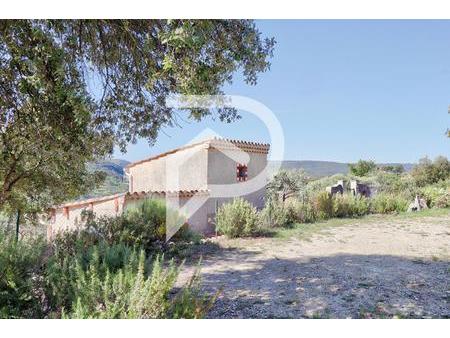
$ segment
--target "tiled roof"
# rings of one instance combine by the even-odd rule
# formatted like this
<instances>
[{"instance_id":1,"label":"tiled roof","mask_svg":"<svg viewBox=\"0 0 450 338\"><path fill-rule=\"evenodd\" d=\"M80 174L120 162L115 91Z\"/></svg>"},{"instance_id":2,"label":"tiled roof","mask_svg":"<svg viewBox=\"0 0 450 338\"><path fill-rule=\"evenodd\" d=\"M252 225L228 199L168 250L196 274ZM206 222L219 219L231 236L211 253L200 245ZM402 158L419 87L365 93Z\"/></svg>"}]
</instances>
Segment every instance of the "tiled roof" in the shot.
<instances>
[{"instance_id":1,"label":"tiled roof","mask_svg":"<svg viewBox=\"0 0 450 338\"><path fill-rule=\"evenodd\" d=\"M161 158L175 153L180 151L189 149L202 144L208 145L210 147L218 149L223 148L234 146L238 147L244 151L249 152L255 152L267 154L271 145L267 143L262 143L239 140L229 139L215 138L207 139L203 141L190 144L177 148L168 151L154 156L128 164L125 168L126 172L130 168L143 163Z\"/></svg>"},{"instance_id":2,"label":"tiled roof","mask_svg":"<svg viewBox=\"0 0 450 338\"><path fill-rule=\"evenodd\" d=\"M191 197L195 195L209 195L209 191L207 190L181 190L177 191L144 191L131 193L127 193L126 195L126 199L138 199L143 197L152 196L170 196L187 197Z\"/></svg>"},{"instance_id":3,"label":"tiled roof","mask_svg":"<svg viewBox=\"0 0 450 338\"><path fill-rule=\"evenodd\" d=\"M240 140L228 139L223 139L215 138L209 141L210 147L218 149L231 149L231 150L235 147L239 148L243 151L248 152L261 153L266 154L269 152L270 144L254 142Z\"/></svg>"},{"instance_id":4,"label":"tiled roof","mask_svg":"<svg viewBox=\"0 0 450 338\"><path fill-rule=\"evenodd\" d=\"M166 196L191 197L195 195L209 195L209 190L180 190L178 191L145 191L130 193L130 192L111 195L93 198L66 203L61 205L55 206L49 209L59 209L67 207L74 207L87 206L91 203L95 203L104 202L117 198L121 197L125 197L125 199L138 199L144 197L152 197Z\"/></svg>"},{"instance_id":5,"label":"tiled roof","mask_svg":"<svg viewBox=\"0 0 450 338\"><path fill-rule=\"evenodd\" d=\"M79 206L88 205L91 203L95 203L108 201L117 198L125 196L128 193L121 193L117 194L98 197L75 201L56 206L55 206L50 209L58 209L66 207L72 207Z\"/></svg>"}]
</instances>

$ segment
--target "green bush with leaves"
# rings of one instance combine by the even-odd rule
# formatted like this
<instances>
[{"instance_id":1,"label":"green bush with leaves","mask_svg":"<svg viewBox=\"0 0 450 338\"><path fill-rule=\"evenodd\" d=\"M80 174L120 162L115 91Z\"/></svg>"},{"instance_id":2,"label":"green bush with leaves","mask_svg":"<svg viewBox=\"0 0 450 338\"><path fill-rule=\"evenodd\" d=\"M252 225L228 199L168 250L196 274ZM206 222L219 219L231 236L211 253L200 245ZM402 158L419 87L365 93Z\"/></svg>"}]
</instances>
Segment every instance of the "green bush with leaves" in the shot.
<instances>
[{"instance_id":1,"label":"green bush with leaves","mask_svg":"<svg viewBox=\"0 0 450 338\"><path fill-rule=\"evenodd\" d=\"M377 168L377 166L374 161L359 160L357 163L353 164L349 164L349 169L351 174L358 176L366 176Z\"/></svg>"},{"instance_id":2,"label":"green bush with leaves","mask_svg":"<svg viewBox=\"0 0 450 338\"><path fill-rule=\"evenodd\" d=\"M135 225L132 229L119 229L122 237L122 242L137 241L136 245L144 245L154 241L164 241L166 237L166 213L176 213L167 208L164 201L156 199L149 199L142 202L137 205L126 209L124 217L127 223ZM180 226L185 222L180 218Z\"/></svg>"},{"instance_id":3,"label":"green bush with leaves","mask_svg":"<svg viewBox=\"0 0 450 338\"><path fill-rule=\"evenodd\" d=\"M45 285L45 291L52 318L60 316L63 309L70 309L77 296L76 289L79 282L77 274L77 262L83 262L83 270L89 262L93 260L94 252L100 257L102 262L101 267L102 271L98 273L103 273L108 269L114 272L121 267L129 259L134 249L122 243L110 246L107 242L101 242L97 244L86 247L81 239L77 239L74 246L69 245L69 251L64 251L67 247L67 241L59 241L54 243L52 249L54 254L49 257L47 262L44 274Z\"/></svg>"},{"instance_id":4,"label":"green bush with leaves","mask_svg":"<svg viewBox=\"0 0 450 338\"><path fill-rule=\"evenodd\" d=\"M305 188L307 184L310 179L306 173L303 169L299 169L291 170L281 169L274 175L270 181L267 186L267 194L270 200L279 201L284 202L287 198L293 195L303 195Z\"/></svg>"},{"instance_id":5,"label":"green bush with leaves","mask_svg":"<svg viewBox=\"0 0 450 338\"><path fill-rule=\"evenodd\" d=\"M349 217L353 217L353 211L352 207L353 201L353 196L347 195L349 194L342 195L338 194L340 195L335 196L333 200L333 216L336 217L340 218Z\"/></svg>"},{"instance_id":6,"label":"green bush with leaves","mask_svg":"<svg viewBox=\"0 0 450 338\"><path fill-rule=\"evenodd\" d=\"M357 217L365 215L370 212L370 204L369 199L362 196L354 196L350 194L338 195L333 198L333 216L338 218L353 217Z\"/></svg>"},{"instance_id":7,"label":"green bush with leaves","mask_svg":"<svg viewBox=\"0 0 450 338\"><path fill-rule=\"evenodd\" d=\"M427 158L422 158L416 166L412 170L411 175L414 179L419 187L423 187L430 184L433 184L450 179L450 161L446 157L442 156L438 156L432 161Z\"/></svg>"},{"instance_id":8,"label":"green bush with leaves","mask_svg":"<svg viewBox=\"0 0 450 338\"><path fill-rule=\"evenodd\" d=\"M199 287L199 275L198 271L193 275L192 280L176 294L172 295L180 267L176 266L172 259L166 267L159 255L153 260L146 257L144 250L137 250L123 244L109 245L103 242L73 256L56 255L49 261L45 276L46 284L46 291L51 312L50 317L79 318L199 318L204 316L213 299L209 297L201 295Z\"/></svg>"},{"instance_id":9,"label":"green bush with leaves","mask_svg":"<svg viewBox=\"0 0 450 338\"><path fill-rule=\"evenodd\" d=\"M260 211L260 220L263 228L285 227L291 227L296 223L313 223L316 219L316 213L312 204L308 201L304 201L302 202L295 198L289 198L284 203L271 201L267 203L264 209Z\"/></svg>"},{"instance_id":10,"label":"green bush with leaves","mask_svg":"<svg viewBox=\"0 0 450 338\"><path fill-rule=\"evenodd\" d=\"M371 211L374 213L386 214L387 213L395 213L404 212L407 210L409 203L408 199L400 195L384 193L379 193L371 199Z\"/></svg>"},{"instance_id":11,"label":"green bush with leaves","mask_svg":"<svg viewBox=\"0 0 450 338\"><path fill-rule=\"evenodd\" d=\"M285 227L292 222L292 219L289 217L285 203L272 199L267 202L265 207L259 213L260 223L263 228L268 228Z\"/></svg>"},{"instance_id":12,"label":"green bush with leaves","mask_svg":"<svg viewBox=\"0 0 450 338\"><path fill-rule=\"evenodd\" d=\"M255 207L247 201L242 198L236 198L231 203L227 203L221 206L218 211L216 217L216 231L231 238L240 237L248 237L257 234L261 230L260 223L260 219L257 211Z\"/></svg>"},{"instance_id":13,"label":"green bush with leaves","mask_svg":"<svg viewBox=\"0 0 450 338\"><path fill-rule=\"evenodd\" d=\"M440 196L434 201L433 206L433 207L438 208L450 208L450 193L448 190L446 193Z\"/></svg>"},{"instance_id":14,"label":"green bush with leaves","mask_svg":"<svg viewBox=\"0 0 450 338\"><path fill-rule=\"evenodd\" d=\"M399 194L412 199L417 195L419 190L413 177L409 174L405 174L387 173L382 171L378 171L374 177L374 185L378 193Z\"/></svg>"},{"instance_id":15,"label":"green bush with leaves","mask_svg":"<svg viewBox=\"0 0 450 338\"><path fill-rule=\"evenodd\" d=\"M46 246L42 240L31 239L22 239L17 242L12 238L0 233L0 317L5 318L190 318L202 318L215 299L200 293L198 270L190 282L174 293L174 284L180 269L172 261L167 265L156 254L156 259L146 256L146 252L164 252L158 244L165 243L158 227L164 226L165 216L164 205L147 202L117 218L89 219L87 228L73 232L60 233L51 244ZM171 250L188 237L185 229L176 238L176 244L168 246Z\"/></svg>"},{"instance_id":16,"label":"green bush with leaves","mask_svg":"<svg viewBox=\"0 0 450 338\"><path fill-rule=\"evenodd\" d=\"M32 318L38 316L42 313L42 309L40 305L40 296L38 291L39 275L41 259L45 248L44 243L42 239L27 239L16 241L15 238L0 231L0 318Z\"/></svg>"},{"instance_id":17,"label":"green bush with leaves","mask_svg":"<svg viewBox=\"0 0 450 338\"><path fill-rule=\"evenodd\" d=\"M287 216L291 223L312 223L316 221L317 217L317 213L312 203L308 200L300 201L296 199L289 199L286 203L285 207Z\"/></svg>"},{"instance_id":18,"label":"green bush with leaves","mask_svg":"<svg viewBox=\"0 0 450 338\"><path fill-rule=\"evenodd\" d=\"M91 213L87 212L84 216L84 223L81 230L69 233L64 233L58 236L55 240L60 248L64 248L65 251L76 251L84 247L92 245L104 241L111 245L121 243L131 246L136 246L144 248L148 252L159 252L163 251L167 248L166 237L166 216L171 220L170 224L179 224L181 227L170 240L181 245L184 243L198 242L200 238L199 235L189 230L184 220L176 211L166 207L165 202L157 199L147 199L136 205L127 208L124 214L116 217L96 217Z\"/></svg>"},{"instance_id":19,"label":"green bush with leaves","mask_svg":"<svg viewBox=\"0 0 450 338\"><path fill-rule=\"evenodd\" d=\"M420 189L420 196L426 200L427 204L430 208L445 208L450 207L450 185L447 187L442 187L438 185L430 185Z\"/></svg>"},{"instance_id":20,"label":"green bush with leaves","mask_svg":"<svg viewBox=\"0 0 450 338\"><path fill-rule=\"evenodd\" d=\"M313 203L318 219L328 219L333 217L334 211L333 198L328 192L322 191L315 196L313 200Z\"/></svg>"}]
</instances>

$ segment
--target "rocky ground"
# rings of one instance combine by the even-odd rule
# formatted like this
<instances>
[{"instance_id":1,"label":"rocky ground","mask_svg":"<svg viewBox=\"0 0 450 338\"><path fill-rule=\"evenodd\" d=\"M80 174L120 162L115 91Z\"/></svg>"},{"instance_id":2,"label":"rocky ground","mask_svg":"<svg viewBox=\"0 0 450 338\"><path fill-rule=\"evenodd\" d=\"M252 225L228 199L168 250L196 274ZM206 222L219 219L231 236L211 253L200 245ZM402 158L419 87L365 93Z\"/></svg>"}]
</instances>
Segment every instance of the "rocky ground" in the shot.
<instances>
[{"instance_id":1,"label":"rocky ground","mask_svg":"<svg viewBox=\"0 0 450 338\"><path fill-rule=\"evenodd\" d=\"M210 240L217 249L203 255L202 266L202 283L204 290L212 293L223 290L208 316L212 318L399 318L450 318L450 212L432 216L372 216L357 220L332 221L316 226L317 231L306 232L301 228L280 231L270 238L229 240L220 236ZM180 282L188 279L196 266L187 264L181 275Z\"/></svg>"}]
</instances>

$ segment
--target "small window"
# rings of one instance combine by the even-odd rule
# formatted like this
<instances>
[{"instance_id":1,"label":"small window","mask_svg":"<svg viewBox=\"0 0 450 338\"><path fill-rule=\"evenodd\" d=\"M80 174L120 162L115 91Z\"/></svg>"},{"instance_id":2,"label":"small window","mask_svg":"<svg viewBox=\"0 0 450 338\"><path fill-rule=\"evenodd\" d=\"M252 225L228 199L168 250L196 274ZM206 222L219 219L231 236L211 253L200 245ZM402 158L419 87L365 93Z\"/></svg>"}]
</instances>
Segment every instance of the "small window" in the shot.
<instances>
[{"instance_id":1,"label":"small window","mask_svg":"<svg viewBox=\"0 0 450 338\"><path fill-rule=\"evenodd\" d=\"M63 214L68 220L69 218L69 207L64 207L63 210Z\"/></svg>"},{"instance_id":2,"label":"small window","mask_svg":"<svg viewBox=\"0 0 450 338\"><path fill-rule=\"evenodd\" d=\"M237 167L236 173L237 177L237 181L246 181L247 179L247 174L248 170L247 166L242 164L238 164Z\"/></svg>"}]
</instances>

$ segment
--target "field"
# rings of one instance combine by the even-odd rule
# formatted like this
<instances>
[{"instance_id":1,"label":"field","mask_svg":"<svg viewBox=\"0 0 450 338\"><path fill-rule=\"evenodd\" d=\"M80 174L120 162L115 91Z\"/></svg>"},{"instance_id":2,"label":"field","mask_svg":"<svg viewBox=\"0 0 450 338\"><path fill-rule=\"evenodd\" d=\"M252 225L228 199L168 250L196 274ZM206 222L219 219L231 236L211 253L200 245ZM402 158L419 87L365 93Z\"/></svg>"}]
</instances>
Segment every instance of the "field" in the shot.
<instances>
[{"instance_id":1,"label":"field","mask_svg":"<svg viewBox=\"0 0 450 338\"><path fill-rule=\"evenodd\" d=\"M208 316L212 318L415 318L450 318L450 209L424 211L416 214L374 215L358 219L333 220L309 225L298 224L294 228L276 230L270 238L232 239L221 237L208 240L217 247L213 252L203 254L202 267L203 289L213 293L222 287L222 293ZM187 264L179 281L185 280L193 271L195 264Z\"/></svg>"}]
</instances>

